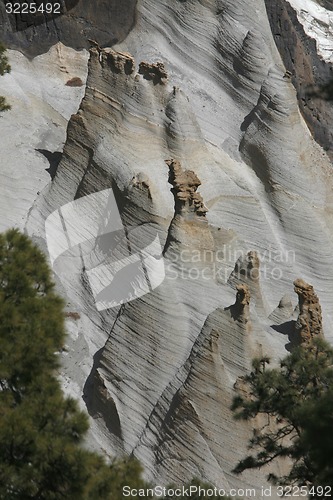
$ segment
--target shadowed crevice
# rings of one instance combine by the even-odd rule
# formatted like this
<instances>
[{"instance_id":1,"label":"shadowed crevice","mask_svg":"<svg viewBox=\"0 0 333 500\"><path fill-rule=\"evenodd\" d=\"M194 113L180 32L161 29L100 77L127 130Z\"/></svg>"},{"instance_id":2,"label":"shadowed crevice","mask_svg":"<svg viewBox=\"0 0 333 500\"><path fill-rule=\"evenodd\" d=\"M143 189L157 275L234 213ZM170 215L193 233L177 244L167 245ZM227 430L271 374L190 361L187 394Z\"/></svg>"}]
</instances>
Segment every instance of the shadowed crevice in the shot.
<instances>
[{"instance_id":1,"label":"shadowed crevice","mask_svg":"<svg viewBox=\"0 0 333 500\"><path fill-rule=\"evenodd\" d=\"M83 399L86 405L89 415L93 418L103 418L106 426L111 433L120 438L121 438L121 427L119 415L114 401L108 393L103 380L98 371L98 369L104 350L104 346L96 352L92 369L87 379L83 389Z\"/></svg>"},{"instance_id":2,"label":"shadowed crevice","mask_svg":"<svg viewBox=\"0 0 333 500\"><path fill-rule=\"evenodd\" d=\"M45 169L49 174L52 180L53 180L56 174L58 166L62 158L63 153L61 152L51 152L47 150L43 149L35 149L40 153L48 160L50 165L48 169Z\"/></svg>"}]
</instances>

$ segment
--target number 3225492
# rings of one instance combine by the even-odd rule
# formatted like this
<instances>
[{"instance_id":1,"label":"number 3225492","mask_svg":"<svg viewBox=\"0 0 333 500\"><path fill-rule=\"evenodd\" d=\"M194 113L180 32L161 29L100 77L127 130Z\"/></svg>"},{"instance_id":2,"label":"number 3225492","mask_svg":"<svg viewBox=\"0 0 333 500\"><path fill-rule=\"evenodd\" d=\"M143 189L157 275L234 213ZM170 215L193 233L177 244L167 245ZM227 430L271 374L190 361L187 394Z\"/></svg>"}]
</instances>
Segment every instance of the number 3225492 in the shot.
<instances>
[{"instance_id":1,"label":"number 3225492","mask_svg":"<svg viewBox=\"0 0 333 500\"><path fill-rule=\"evenodd\" d=\"M61 14L61 3L48 3L44 4L44 3L39 4L33 3L6 3L5 5L7 13L12 14L33 14L37 13L56 14Z\"/></svg>"},{"instance_id":2,"label":"number 3225492","mask_svg":"<svg viewBox=\"0 0 333 500\"><path fill-rule=\"evenodd\" d=\"M317 498L320 497L331 497L332 491L331 486L316 486L311 487L303 486L277 486L277 495L280 497L307 497L311 498L312 496Z\"/></svg>"}]
</instances>

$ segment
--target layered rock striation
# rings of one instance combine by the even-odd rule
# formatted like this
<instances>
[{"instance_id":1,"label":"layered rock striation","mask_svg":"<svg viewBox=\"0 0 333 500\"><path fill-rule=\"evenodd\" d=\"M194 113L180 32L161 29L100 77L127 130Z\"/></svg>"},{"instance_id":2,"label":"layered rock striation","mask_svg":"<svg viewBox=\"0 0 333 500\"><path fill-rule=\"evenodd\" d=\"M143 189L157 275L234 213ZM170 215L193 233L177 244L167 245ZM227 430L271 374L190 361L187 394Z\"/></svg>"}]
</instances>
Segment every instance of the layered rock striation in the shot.
<instances>
[{"instance_id":1,"label":"layered rock striation","mask_svg":"<svg viewBox=\"0 0 333 500\"><path fill-rule=\"evenodd\" d=\"M112 454L134 454L143 462L148 479L164 484L182 482L196 476L222 487L262 487L266 470L235 477L231 470L246 453L248 426L234 422L230 408L236 380L250 369L252 357L267 353L276 363L284 356L295 325L290 314L296 303L280 299L290 292L295 276L301 276L318 290L323 312L323 328L329 331L333 292L333 262L332 179L330 162L324 151L316 144L299 111L296 93L275 45L263 1L192 2L140 0L138 4L137 22L124 41L110 49L98 44L91 49L84 99L69 121L63 154L52 182L41 191L30 210L25 230L46 250L45 219L52 213L62 214L69 240L86 217L92 223L86 229L87 240L73 245L59 256L55 268L58 288L66 298L69 310L81 315L75 322L68 318L69 337L67 354L62 356L64 386L88 408L92 424L89 444ZM153 261L163 265L164 278L139 297L121 301L124 261L131 266L133 254L146 266L145 280L152 267L147 250L158 239L162 251ZM98 310L90 278L96 268L114 271L110 283L100 271L93 285L109 288L119 295L118 306ZM113 193L116 204L101 204L105 191ZM49 226L48 238L59 241L59 227ZM75 208L86 198L93 200L84 214ZM119 225L110 238L104 237L115 219ZM136 276L126 284L133 290L141 286ZM99 227L99 237L91 238L90 228Z\"/></svg>"}]
</instances>

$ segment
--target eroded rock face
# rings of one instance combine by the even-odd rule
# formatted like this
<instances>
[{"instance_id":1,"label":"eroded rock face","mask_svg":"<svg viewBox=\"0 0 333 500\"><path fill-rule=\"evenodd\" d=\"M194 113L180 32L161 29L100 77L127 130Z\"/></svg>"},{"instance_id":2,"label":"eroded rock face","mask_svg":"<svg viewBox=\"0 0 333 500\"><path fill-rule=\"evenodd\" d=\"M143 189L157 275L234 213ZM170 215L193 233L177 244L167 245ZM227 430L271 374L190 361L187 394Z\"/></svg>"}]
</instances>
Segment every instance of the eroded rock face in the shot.
<instances>
[{"instance_id":1,"label":"eroded rock face","mask_svg":"<svg viewBox=\"0 0 333 500\"><path fill-rule=\"evenodd\" d=\"M236 317L242 322L246 324L250 319L250 311L249 307L250 301L250 293L249 289L247 285L237 285L236 289L237 289L236 301L234 305L234 312Z\"/></svg>"},{"instance_id":2,"label":"eroded rock face","mask_svg":"<svg viewBox=\"0 0 333 500\"><path fill-rule=\"evenodd\" d=\"M296 333L299 337L302 344L310 344L314 338L323 336L321 307L317 296L312 285L307 283L301 279L294 280L294 289L299 299L299 314L295 326Z\"/></svg>"},{"instance_id":3,"label":"eroded rock face","mask_svg":"<svg viewBox=\"0 0 333 500\"><path fill-rule=\"evenodd\" d=\"M314 137L323 148L329 152L333 158L333 138L331 125L333 118L333 108L332 104L320 98L316 98L310 95L319 86L327 84L333 78L333 68L332 64L325 62L317 53L315 40L306 35L303 27L298 20L296 13L291 4L285 0L265 0L267 10L274 38L286 68L289 72L293 84L296 88L300 109Z\"/></svg>"},{"instance_id":4,"label":"eroded rock face","mask_svg":"<svg viewBox=\"0 0 333 500\"><path fill-rule=\"evenodd\" d=\"M243 256L239 257L231 274L228 279L228 283L234 288L243 290L244 300L248 296L243 289L243 285L248 290L255 302L257 307L265 311L264 301L260 287L260 260L256 251L249 251Z\"/></svg>"},{"instance_id":5,"label":"eroded rock face","mask_svg":"<svg viewBox=\"0 0 333 500\"><path fill-rule=\"evenodd\" d=\"M260 275L260 263L259 258L257 252L253 251L249 251L245 257L240 257L235 265L235 268L229 279L230 283L235 282L241 280L245 280L251 282L258 282Z\"/></svg>"},{"instance_id":6,"label":"eroded rock face","mask_svg":"<svg viewBox=\"0 0 333 500\"><path fill-rule=\"evenodd\" d=\"M153 81L154 84L165 84L168 76L163 63L159 62L150 64L146 62L141 62L139 65L139 73L143 75L145 79Z\"/></svg>"},{"instance_id":7,"label":"eroded rock face","mask_svg":"<svg viewBox=\"0 0 333 500\"><path fill-rule=\"evenodd\" d=\"M87 66L89 55L87 51L77 52L58 43L46 54L40 56L31 61L18 52L8 51L12 70L9 75L0 78L0 95L5 95L12 108L6 116L1 116L0 122L2 146L0 156L1 185L0 208L0 230L3 231L11 226L23 230L28 212L41 192L55 176L58 165L62 157L68 122L72 114L76 112L85 93L85 84L88 70ZM82 86L76 86L81 82ZM69 84L74 81L75 85ZM21 167L17 168L19 162Z\"/></svg>"},{"instance_id":8,"label":"eroded rock face","mask_svg":"<svg viewBox=\"0 0 333 500\"><path fill-rule=\"evenodd\" d=\"M106 57L106 59L112 69L116 73L120 73L122 72L128 75L132 74L135 68L135 64L134 59L129 53L121 52L117 52L111 49L103 51L102 57Z\"/></svg>"},{"instance_id":9,"label":"eroded rock face","mask_svg":"<svg viewBox=\"0 0 333 500\"><path fill-rule=\"evenodd\" d=\"M110 188L114 191L124 228L121 240L110 249L101 238L75 249L59 263L58 283L72 310L80 312L80 319L71 325L68 355L63 357L63 369L78 399L83 394L92 419L91 444L113 454L132 453L142 461L148 478L162 484L182 482L196 476L225 488L265 485L266 470L235 477L231 470L246 453L248 428L235 425L229 407L235 381L249 370L252 357L266 353L276 362L286 354L287 332L273 328L269 316L283 295L290 292L295 274L312 281L320 293L324 313L333 306L332 179L329 160L312 138L298 109L296 94L277 52L262 1L227 0L219 10L214 2L180 2L176 0L140 0L138 22L124 42L111 50L97 46L90 51L89 72L85 95L78 112L70 119L63 155L52 184L43 191L30 211L26 230L45 248L45 217L69 202ZM98 313L86 273L108 258L117 263L131 252L142 252L157 236L163 249L164 281L144 296ZM141 61L164 61L169 80L161 86L138 72L137 63ZM121 276L106 285L119 293ZM173 159L173 181L170 185L167 159ZM102 213L100 225L107 225L113 213ZM80 215L74 211L70 227L75 227ZM236 265L239 280L228 280ZM249 274L257 272L260 259L260 279ZM100 208L97 202L90 210L95 214Z\"/></svg>"},{"instance_id":10,"label":"eroded rock face","mask_svg":"<svg viewBox=\"0 0 333 500\"><path fill-rule=\"evenodd\" d=\"M173 192L175 200L175 215L190 216L191 213L200 217L205 215L208 211L204 204L202 196L197 192L197 188L202 184L196 174L192 171L188 170L183 171L180 162L177 160L167 160L166 162L169 167L169 181L173 186L172 192Z\"/></svg>"},{"instance_id":11,"label":"eroded rock face","mask_svg":"<svg viewBox=\"0 0 333 500\"><path fill-rule=\"evenodd\" d=\"M294 308L290 297L289 294L285 294L281 299L276 309L270 314L269 319L273 321L274 323L279 324L280 324L288 320L292 315L294 311Z\"/></svg>"},{"instance_id":12,"label":"eroded rock face","mask_svg":"<svg viewBox=\"0 0 333 500\"><path fill-rule=\"evenodd\" d=\"M214 250L214 242L212 232L208 226L208 222L206 218L207 209L204 204L202 196L197 190L201 183L197 175L192 170L183 170L178 160L166 160L169 170L168 182L174 187L171 190L175 199L174 216L170 225L164 251L165 256L173 247L180 256L185 248L205 250Z\"/></svg>"}]
</instances>

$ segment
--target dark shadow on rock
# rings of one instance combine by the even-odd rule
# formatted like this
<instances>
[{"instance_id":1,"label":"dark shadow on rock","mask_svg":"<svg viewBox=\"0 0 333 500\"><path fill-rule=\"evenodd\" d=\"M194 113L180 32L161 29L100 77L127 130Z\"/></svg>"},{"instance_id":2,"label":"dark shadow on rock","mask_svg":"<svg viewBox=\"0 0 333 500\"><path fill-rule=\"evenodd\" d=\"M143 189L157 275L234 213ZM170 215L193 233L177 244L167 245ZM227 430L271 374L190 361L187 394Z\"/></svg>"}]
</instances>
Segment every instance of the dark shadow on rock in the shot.
<instances>
[{"instance_id":1,"label":"dark shadow on rock","mask_svg":"<svg viewBox=\"0 0 333 500\"><path fill-rule=\"evenodd\" d=\"M121 427L119 415L114 401L108 392L103 380L98 371L104 348L102 348L95 352L93 366L84 386L83 391L83 398L90 416L95 419L102 417L108 430L117 437L121 438Z\"/></svg>"},{"instance_id":2,"label":"dark shadow on rock","mask_svg":"<svg viewBox=\"0 0 333 500\"><path fill-rule=\"evenodd\" d=\"M271 325L271 328L278 332L289 336L295 329L295 320L291 320L278 325Z\"/></svg>"},{"instance_id":3,"label":"dark shadow on rock","mask_svg":"<svg viewBox=\"0 0 333 500\"><path fill-rule=\"evenodd\" d=\"M1 40L9 48L21 51L26 56L30 58L45 53L54 45L59 42L77 50L91 48L90 39L95 40L101 47L114 44L116 40L120 43L125 39L136 23L136 8L137 0L94 0L61 0L53 2L53 5L60 4L60 12L56 11L49 14L40 12L23 14L17 14L6 12L5 2L0 2L0 25L2 29ZM41 0L36 3L40 6Z\"/></svg>"},{"instance_id":4,"label":"dark shadow on rock","mask_svg":"<svg viewBox=\"0 0 333 500\"><path fill-rule=\"evenodd\" d=\"M326 9L332 11L333 11L333 4L332 0L317 0L318 3Z\"/></svg>"},{"instance_id":5,"label":"dark shadow on rock","mask_svg":"<svg viewBox=\"0 0 333 500\"><path fill-rule=\"evenodd\" d=\"M63 153L61 152L51 152L47 150L43 149L35 149L40 153L49 161L50 167L46 170L49 174L52 180L53 180L56 174L58 166L62 158Z\"/></svg>"},{"instance_id":6,"label":"dark shadow on rock","mask_svg":"<svg viewBox=\"0 0 333 500\"><path fill-rule=\"evenodd\" d=\"M240 304L236 303L232 305L225 308L224 307L224 311L228 311L230 313L231 317L234 321L238 321L242 313L243 309Z\"/></svg>"},{"instance_id":7,"label":"dark shadow on rock","mask_svg":"<svg viewBox=\"0 0 333 500\"><path fill-rule=\"evenodd\" d=\"M243 156L245 156L246 161L252 168L254 172L257 176L264 186L266 193L269 193L273 191L273 184L270 170L269 166L268 159L259 148L255 145L251 144L247 144L243 137L240 146L240 151ZM245 119L243 123L244 125L245 120L250 116L248 115Z\"/></svg>"},{"instance_id":8,"label":"dark shadow on rock","mask_svg":"<svg viewBox=\"0 0 333 500\"><path fill-rule=\"evenodd\" d=\"M301 340L295 328L296 322L295 320L291 320L278 325L271 325L271 328L278 332L283 334L284 335L288 336L289 344L288 342L285 346L286 350L290 352L292 349L300 345L301 341Z\"/></svg>"},{"instance_id":9,"label":"dark shadow on rock","mask_svg":"<svg viewBox=\"0 0 333 500\"><path fill-rule=\"evenodd\" d=\"M87 406L87 407L91 405L92 394L93 390L94 380L94 374L98 366L99 366L100 360L102 356L104 348L100 348L95 354L93 358L94 362L93 361L93 366L89 375L85 383L83 390L83 398Z\"/></svg>"},{"instance_id":10,"label":"dark shadow on rock","mask_svg":"<svg viewBox=\"0 0 333 500\"><path fill-rule=\"evenodd\" d=\"M245 132L249 126L253 121L255 117L255 114L257 110L257 106L253 109L252 109L248 115L246 115L240 127L241 131Z\"/></svg>"},{"instance_id":11,"label":"dark shadow on rock","mask_svg":"<svg viewBox=\"0 0 333 500\"><path fill-rule=\"evenodd\" d=\"M165 69L164 64L161 62L150 64L146 62L141 62L139 65L139 72L145 80L152 81L154 85L161 84L165 84L168 76Z\"/></svg>"},{"instance_id":12,"label":"dark shadow on rock","mask_svg":"<svg viewBox=\"0 0 333 500\"><path fill-rule=\"evenodd\" d=\"M15 2L4 2L7 3L12 3L13 11L9 17L10 22L13 32L17 32L24 31L31 27L36 28L43 24L48 25L52 25L53 21L61 16L65 15L79 4L79 0L61 0L63 1L43 2L39 1L35 2L36 12L30 12L28 7L27 12L24 11L23 6L19 9L15 9ZM15 10L18 10L16 13Z\"/></svg>"}]
</instances>

